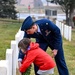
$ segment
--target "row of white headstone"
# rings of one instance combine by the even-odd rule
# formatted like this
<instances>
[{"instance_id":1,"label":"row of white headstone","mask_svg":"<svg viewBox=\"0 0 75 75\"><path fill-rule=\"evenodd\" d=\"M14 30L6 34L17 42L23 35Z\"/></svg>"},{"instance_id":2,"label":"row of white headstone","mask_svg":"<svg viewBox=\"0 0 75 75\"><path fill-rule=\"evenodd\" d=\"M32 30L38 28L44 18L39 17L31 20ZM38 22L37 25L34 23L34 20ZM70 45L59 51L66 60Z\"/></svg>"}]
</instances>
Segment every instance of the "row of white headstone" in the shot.
<instances>
[{"instance_id":1,"label":"row of white headstone","mask_svg":"<svg viewBox=\"0 0 75 75\"><path fill-rule=\"evenodd\" d=\"M16 75L16 68L18 68L18 53L19 51L18 46L18 42L23 38L24 34L24 32L19 30L15 36L15 40L13 40L11 41L11 45L10 49L7 49L6 52L6 60L1 60L0 63L0 75ZM70 26L65 25L62 23L58 21L56 21L56 25L60 28L62 36L68 40L71 41L71 32L72 30Z\"/></svg>"},{"instance_id":2,"label":"row of white headstone","mask_svg":"<svg viewBox=\"0 0 75 75\"><path fill-rule=\"evenodd\" d=\"M19 30L15 36L15 40L12 40L11 43L11 48L6 50L6 60L1 60L0 63L0 75L16 75L16 70L18 67L18 53L19 51L18 46L18 42L23 38L24 34L24 32Z\"/></svg>"},{"instance_id":3,"label":"row of white headstone","mask_svg":"<svg viewBox=\"0 0 75 75\"><path fill-rule=\"evenodd\" d=\"M71 41L72 31L72 27L65 24L56 20L56 24L59 28L61 32L61 35L67 40Z\"/></svg>"}]
</instances>

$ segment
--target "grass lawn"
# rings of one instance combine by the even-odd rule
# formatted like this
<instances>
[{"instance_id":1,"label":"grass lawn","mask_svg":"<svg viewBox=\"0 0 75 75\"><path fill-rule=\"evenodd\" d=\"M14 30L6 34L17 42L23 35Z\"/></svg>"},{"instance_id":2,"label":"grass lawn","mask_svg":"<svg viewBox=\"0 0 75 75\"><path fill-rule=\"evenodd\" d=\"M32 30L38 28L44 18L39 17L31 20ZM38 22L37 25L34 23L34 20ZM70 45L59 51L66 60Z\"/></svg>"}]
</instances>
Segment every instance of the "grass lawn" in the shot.
<instances>
[{"instance_id":1,"label":"grass lawn","mask_svg":"<svg viewBox=\"0 0 75 75\"><path fill-rule=\"evenodd\" d=\"M0 21L0 60L3 59L5 59L6 51L7 48L11 48L10 47L11 40L14 40L15 39L15 35L19 29L21 25L21 23L17 23L7 22Z\"/></svg>"},{"instance_id":2,"label":"grass lawn","mask_svg":"<svg viewBox=\"0 0 75 75\"><path fill-rule=\"evenodd\" d=\"M4 22L0 21L0 60L5 59L6 51L7 48L11 48L10 47L11 40L14 40L15 39L15 35L20 27L21 25L21 23L16 23L8 22ZM75 64L74 66L75 60L75 50L74 52L75 48L75 29L73 29L72 32L72 41L70 42L64 39L63 40L63 45L66 62L69 70L70 75L75 75ZM53 75L59 75L57 70L55 67L55 74ZM31 75L35 75L32 73L34 73L33 66L32 68ZM51 54L50 53L50 51L51 51L48 47L47 53Z\"/></svg>"}]
</instances>

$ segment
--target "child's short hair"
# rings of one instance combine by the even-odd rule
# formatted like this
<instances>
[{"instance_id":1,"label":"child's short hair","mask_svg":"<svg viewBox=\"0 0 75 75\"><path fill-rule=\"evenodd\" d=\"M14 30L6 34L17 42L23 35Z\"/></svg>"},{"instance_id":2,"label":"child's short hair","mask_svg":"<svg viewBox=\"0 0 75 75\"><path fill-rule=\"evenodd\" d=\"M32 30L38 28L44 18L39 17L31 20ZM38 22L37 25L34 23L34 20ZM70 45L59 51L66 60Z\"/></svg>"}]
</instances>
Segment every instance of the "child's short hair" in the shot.
<instances>
[{"instance_id":1,"label":"child's short hair","mask_svg":"<svg viewBox=\"0 0 75 75\"><path fill-rule=\"evenodd\" d=\"M31 40L28 38L24 38L18 43L18 47L21 49L27 50L27 49L30 44Z\"/></svg>"}]
</instances>

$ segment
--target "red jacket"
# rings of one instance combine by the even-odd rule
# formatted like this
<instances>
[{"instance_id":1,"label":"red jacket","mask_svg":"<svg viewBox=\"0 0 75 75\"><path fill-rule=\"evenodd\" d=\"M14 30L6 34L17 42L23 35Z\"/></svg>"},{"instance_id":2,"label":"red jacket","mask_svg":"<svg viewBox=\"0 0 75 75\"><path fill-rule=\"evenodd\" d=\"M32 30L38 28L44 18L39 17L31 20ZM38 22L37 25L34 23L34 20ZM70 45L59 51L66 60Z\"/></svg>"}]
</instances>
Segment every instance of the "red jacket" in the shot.
<instances>
[{"instance_id":1,"label":"red jacket","mask_svg":"<svg viewBox=\"0 0 75 75\"><path fill-rule=\"evenodd\" d=\"M44 51L40 48L39 49L39 45L40 44L31 42L30 45L30 50L27 50L26 55L24 58L23 63L19 70L21 71L19 72L25 72L28 67L33 63L37 65L38 66L40 70L47 70L55 67L56 64L55 63L51 56L49 55Z\"/></svg>"}]
</instances>

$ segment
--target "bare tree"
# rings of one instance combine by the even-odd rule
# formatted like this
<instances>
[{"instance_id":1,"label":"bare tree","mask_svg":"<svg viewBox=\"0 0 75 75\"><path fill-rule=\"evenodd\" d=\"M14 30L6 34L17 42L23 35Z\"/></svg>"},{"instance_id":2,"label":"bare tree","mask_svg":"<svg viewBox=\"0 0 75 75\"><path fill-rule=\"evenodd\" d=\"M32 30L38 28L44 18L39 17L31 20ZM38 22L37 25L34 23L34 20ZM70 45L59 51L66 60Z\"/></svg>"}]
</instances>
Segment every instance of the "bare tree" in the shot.
<instances>
[{"instance_id":1,"label":"bare tree","mask_svg":"<svg viewBox=\"0 0 75 75\"><path fill-rule=\"evenodd\" d=\"M55 3L61 5L62 10L66 13L66 24L70 26L74 27L73 19L75 6L75 0L50 0L51 3ZM49 0L47 0L47 1L48 1Z\"/></svg>"}]
</instances>

